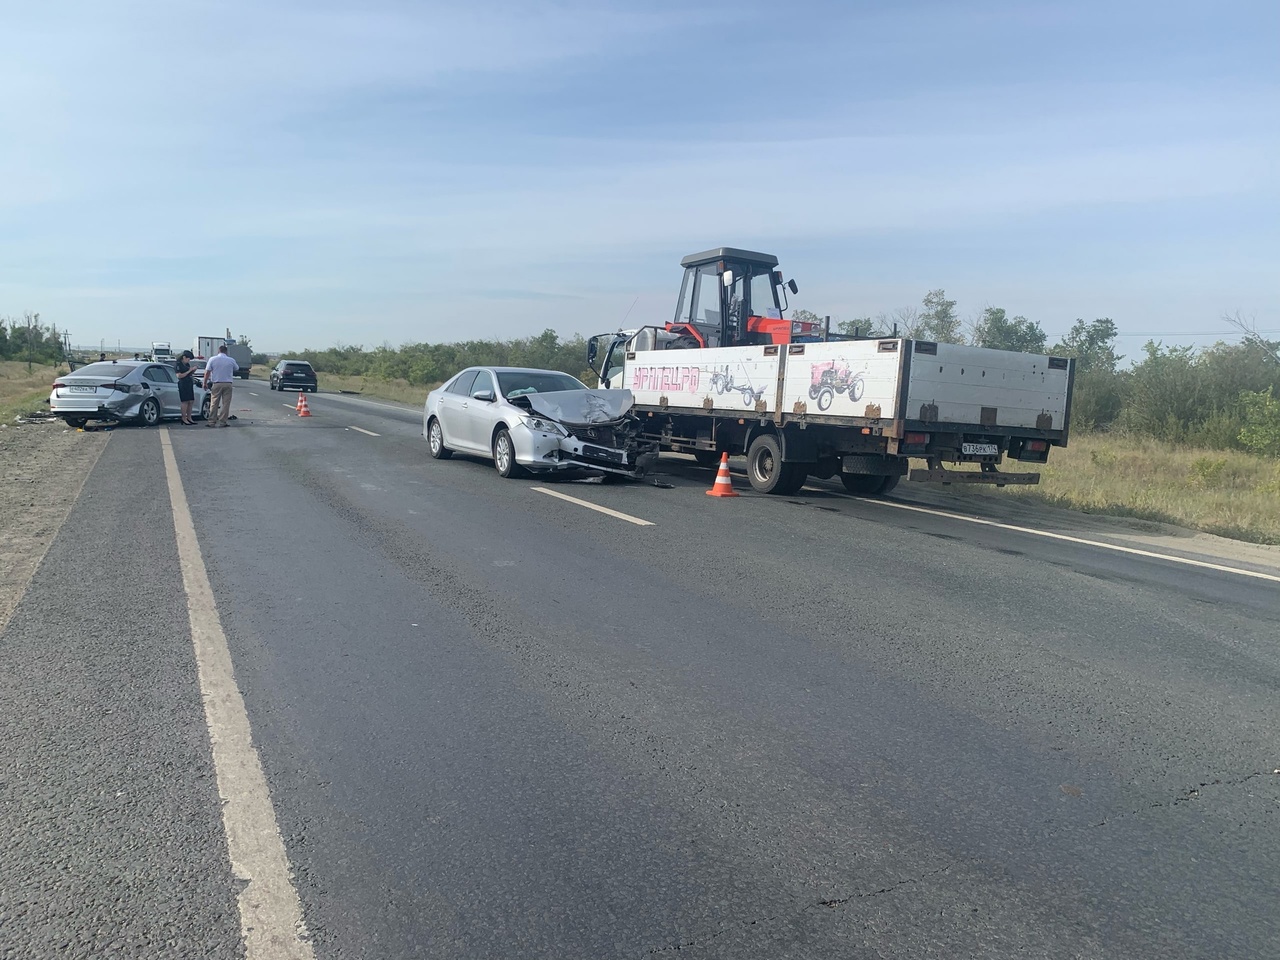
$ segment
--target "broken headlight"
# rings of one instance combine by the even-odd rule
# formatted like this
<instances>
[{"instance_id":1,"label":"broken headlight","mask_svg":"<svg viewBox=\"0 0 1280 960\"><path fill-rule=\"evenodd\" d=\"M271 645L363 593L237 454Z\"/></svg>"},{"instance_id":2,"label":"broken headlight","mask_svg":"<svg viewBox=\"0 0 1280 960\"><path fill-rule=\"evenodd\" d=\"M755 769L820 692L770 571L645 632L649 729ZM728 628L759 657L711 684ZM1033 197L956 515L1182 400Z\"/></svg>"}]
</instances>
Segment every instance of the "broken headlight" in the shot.
<instances>
[{"instance_id":1,"label":"broken headlight","mask_svg":"<svg viewBox=\"0 0 1280 960\"><path fill-rule=\"evenodd\" d=\"M561 425L554 421L542 417L526 415L522 417L524 424L531 429L540 432L548 433L556 436L563 437L568 436L567 432Z\"/></svg>"}]
</instances>

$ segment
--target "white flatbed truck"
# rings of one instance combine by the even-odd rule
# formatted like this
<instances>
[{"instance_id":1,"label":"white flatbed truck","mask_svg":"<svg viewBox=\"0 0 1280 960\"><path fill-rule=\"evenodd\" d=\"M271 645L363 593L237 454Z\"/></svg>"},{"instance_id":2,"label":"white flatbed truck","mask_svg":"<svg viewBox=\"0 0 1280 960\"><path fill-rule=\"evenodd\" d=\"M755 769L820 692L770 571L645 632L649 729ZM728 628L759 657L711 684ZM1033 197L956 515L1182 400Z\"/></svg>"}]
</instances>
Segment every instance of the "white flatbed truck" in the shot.
<instances>
[{"instance_id":1,"label":"white flatbed truck","mask_svg":"<svg viewBox=\"0 0 1280 960\"><path fill-rule=\"evenodd\" d=\"M759 493L792 494L809 478L839 477L848 491L868 496L888 492L902 479L1001 485L1038 483L1039 473L1007 473L997 468L1004 459L1044 464L1052 447L1067 445L1074 363L1072 359L902 338L837 339L822 330L781 320L783 285L773 256L719 247L684 259L686 277L674 323L597 336L590 341L588 356L605 387L631 390L647 437L665 449L693 454L702 464L711 465L724 453L746 456L748 481ZM947 464L980 464L978 471L946 469ZM925 460L925 468L909 469L912 457Z\"/></svg>"}]
</instances>

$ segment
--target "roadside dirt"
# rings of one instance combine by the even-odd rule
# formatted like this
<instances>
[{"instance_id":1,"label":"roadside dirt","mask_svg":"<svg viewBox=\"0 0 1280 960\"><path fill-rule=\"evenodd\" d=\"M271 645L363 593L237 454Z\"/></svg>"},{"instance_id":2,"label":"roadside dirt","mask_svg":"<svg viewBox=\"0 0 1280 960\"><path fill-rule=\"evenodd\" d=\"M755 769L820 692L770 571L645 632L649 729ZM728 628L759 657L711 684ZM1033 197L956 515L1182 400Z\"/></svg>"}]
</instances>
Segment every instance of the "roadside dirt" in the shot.
<instances>
[{"instance_id":1,"label":"roadside dirt","mask_svg":"<svg viewBox=\"0 0 1280 960\"><path fill-rule=\"evenodd\" d=\"M45 424L5 425L0 428L0 572L0 632L3 630L47 550L78 497L85 480L111 436L105 432L79 432L59 422Z\"/></svg>"}]
</instances>

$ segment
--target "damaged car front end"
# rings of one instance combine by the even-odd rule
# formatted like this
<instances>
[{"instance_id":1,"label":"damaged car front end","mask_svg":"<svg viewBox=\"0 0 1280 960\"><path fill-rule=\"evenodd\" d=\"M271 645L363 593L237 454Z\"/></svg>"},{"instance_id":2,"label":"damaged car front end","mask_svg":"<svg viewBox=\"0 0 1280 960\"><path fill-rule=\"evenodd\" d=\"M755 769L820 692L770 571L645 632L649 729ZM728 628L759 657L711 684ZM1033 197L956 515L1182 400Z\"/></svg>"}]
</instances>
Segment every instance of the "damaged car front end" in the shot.
<instances>
[{"instance_id":1,"label":"damaged car front end","mask_svg":"<svg viewBox=\"0 0 1280 960\"><path fill-rule=\"evenodd\" d=\"M547 393L530 393L508 396L508 403L529 413L522 417L527 431L528 447L522 450L521 438L514 433L517 463L531 471L584 471L639 479L649 470L658 457L658 444L641 439L640 423L632 411L634 400L630 390L597 390L586 389Z\"/></svg>"}]
</instances>

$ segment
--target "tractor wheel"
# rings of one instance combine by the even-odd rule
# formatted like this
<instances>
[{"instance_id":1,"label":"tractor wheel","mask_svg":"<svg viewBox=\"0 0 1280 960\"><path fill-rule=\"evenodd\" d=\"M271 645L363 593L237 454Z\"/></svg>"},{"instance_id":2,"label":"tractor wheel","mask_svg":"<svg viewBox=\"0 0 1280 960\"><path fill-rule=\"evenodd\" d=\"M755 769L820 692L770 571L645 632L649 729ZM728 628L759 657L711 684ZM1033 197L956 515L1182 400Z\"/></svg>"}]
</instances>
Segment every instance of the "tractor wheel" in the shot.
<instances>
[{"instance_id":1,"label":"tractor wheel","mask_svg":"<svg viewBox=\"0 0 1280 960\"><path fill-rule=\"evenodd\" d=\"M834 399L834 391L829 387L822 387L817 400L817 406L820 411L825 411L829 409Z\"/></svg>"}]
</instances>

